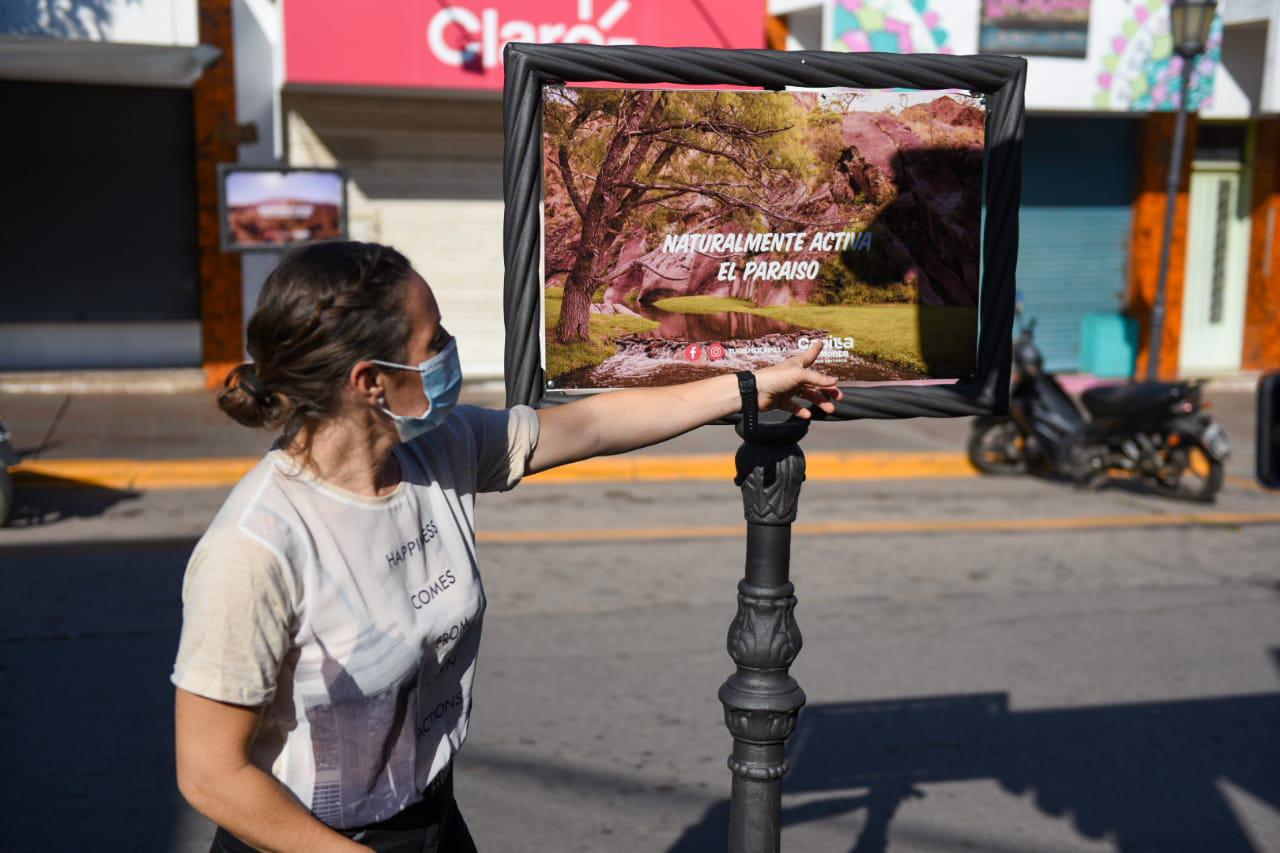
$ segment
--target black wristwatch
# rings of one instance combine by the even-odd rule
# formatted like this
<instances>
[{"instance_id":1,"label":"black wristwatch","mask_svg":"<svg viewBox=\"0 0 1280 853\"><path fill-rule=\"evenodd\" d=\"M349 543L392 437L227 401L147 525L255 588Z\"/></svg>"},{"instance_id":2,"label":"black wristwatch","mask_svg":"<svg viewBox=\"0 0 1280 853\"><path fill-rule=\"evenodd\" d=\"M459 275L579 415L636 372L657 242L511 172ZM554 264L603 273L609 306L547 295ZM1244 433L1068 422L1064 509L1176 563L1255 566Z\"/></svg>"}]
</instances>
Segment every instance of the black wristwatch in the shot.
<instances>
[{"instance_id":1,"label":"black wristwatch","mask_svg":"<svg viewBox=\"0 0 1280 853\"><path fill-rule=\"evenodd\" d=\"M742 406L743 426L743 433L754 432L758 424L759 413L756 380L753 372L744 370L736 373Z\"/></svg>"}]
</instances>

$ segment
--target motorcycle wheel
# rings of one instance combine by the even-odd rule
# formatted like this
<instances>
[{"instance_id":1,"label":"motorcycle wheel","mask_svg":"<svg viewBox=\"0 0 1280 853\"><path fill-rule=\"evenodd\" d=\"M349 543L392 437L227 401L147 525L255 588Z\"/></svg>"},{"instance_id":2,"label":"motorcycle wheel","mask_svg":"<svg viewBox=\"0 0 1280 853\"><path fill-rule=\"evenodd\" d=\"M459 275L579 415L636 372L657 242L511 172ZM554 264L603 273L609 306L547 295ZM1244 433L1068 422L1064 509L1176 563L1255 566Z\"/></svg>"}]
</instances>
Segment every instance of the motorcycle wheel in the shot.
<instances>
[{"instance_id":1,"label":"motorcycle wheel","mask_svg":"<svg viewBox=\"0 0 1280 853\"><path fill-rule=\"evenodd\" d=\"M1197 442L1187 442L1169 450L1166 456L1167 464L1164 470L1154 478L1157 489L1170 496L1197 502L1212 502L1223 485L1224 470L1221 462L1211 457L1205 448Z\"/></svg>"},{"instance_id":2,"label":"motorcycle wheel","mask_svg":"<svg viewBox=\"0 0 1280 853\"><path fill-rule=\"evenodd\" d=\"M976 469L986 474L1005 475L1021 473L1026 470L1025 443L1014 422L1009 420L975 424L968 445L968 456L971 463Z\"/></svg>"}]
</instances>

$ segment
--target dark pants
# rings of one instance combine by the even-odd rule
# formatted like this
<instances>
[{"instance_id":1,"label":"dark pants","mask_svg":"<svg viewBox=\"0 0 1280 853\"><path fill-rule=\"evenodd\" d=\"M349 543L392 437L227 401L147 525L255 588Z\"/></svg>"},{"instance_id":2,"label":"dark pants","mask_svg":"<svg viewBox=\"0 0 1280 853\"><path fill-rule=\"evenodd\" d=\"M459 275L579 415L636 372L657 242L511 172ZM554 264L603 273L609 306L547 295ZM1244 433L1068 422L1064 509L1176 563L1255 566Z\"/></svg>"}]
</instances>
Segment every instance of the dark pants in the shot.
<instances>
[{"instance_id":1,"label":"dark pants","mask_svg":"<svg viewBox=\"0 0 1280 853\"><path fill-rule=\"evenodd\" d=\"M439 784L433 783L423 800L387 820L361 827L334 830L380 853L476 853L476 848L453 796L452 767L445 771L449 776ZM251 853L256 850L219 826L209 853Z\"/></svg>"}]
</instances>

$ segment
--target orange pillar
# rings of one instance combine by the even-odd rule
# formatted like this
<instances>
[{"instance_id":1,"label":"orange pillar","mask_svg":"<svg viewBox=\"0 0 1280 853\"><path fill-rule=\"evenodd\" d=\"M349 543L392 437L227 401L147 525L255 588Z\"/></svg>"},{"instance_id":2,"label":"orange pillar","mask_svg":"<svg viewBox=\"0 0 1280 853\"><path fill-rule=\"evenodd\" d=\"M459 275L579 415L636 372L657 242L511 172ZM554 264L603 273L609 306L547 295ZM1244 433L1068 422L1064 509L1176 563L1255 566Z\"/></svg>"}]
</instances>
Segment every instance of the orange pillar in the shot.
<instances>
[{"instance_id":1,"label":"orange pillar","mask_svg":"<svg viewBox=\"0 0 1280 853\"><path fill-rule=\"evenodd\" d=\"M1242 367L1247 370L1280 370L1280 118L1271 118L1260 122L1256 125L1255 158L1252 178L1251 231L1242 357Z\"/></svg>"},{"instance_id":2,"label":"orange pillar","mask_svg":"<svg viewBox=\"0 0 1280 853\"><path fill-rule=\"evenodd\" d=\"M242 275L239 255L222 253L220 246L217 168L219 163L231 163L237 161L238 127L236 116L232 11L232 0L198 0L199 41L219 49L222 53L193 86L198 256L202 330L203 362L206 385L211 388L218 387L231 367L243 361L242 324Z\"/></svg>"},{"instance_id":3,"label":"orange pillar","mask_svg":"<svg viewBox=\"0 0 1280 853\"><path fill-rule=\"evenodd\" d=\"M789 34L789 27L784 17L775 15L767 15L765 23L766 44L769 49L778 50L787 50L787 38Z\"/></svg>"},{"instance_id":4,"label":"orange pillar","mask_svg":"<svg viewBox=\"0 0 1280 853\"><path fill-rule=\"evenodd\" d=\"M1136 376L1144 377L1149 354L1150 314L1155 297L1167 199L1166 187L1175 116L1171 114L1151 114L1146 118L1142 134L1131 243L1128 301L1129 313L1138 319L1140 327L1140 345L1136 369ZM1177 202L1166 291L1164 329L1161 347L1160 376L1163 380L1177 377L1188 233L1188 192L1191 162L1194 156L1196 137L1197 115L1188 115L1186 150Z\"/></svg>"}]
</instances>

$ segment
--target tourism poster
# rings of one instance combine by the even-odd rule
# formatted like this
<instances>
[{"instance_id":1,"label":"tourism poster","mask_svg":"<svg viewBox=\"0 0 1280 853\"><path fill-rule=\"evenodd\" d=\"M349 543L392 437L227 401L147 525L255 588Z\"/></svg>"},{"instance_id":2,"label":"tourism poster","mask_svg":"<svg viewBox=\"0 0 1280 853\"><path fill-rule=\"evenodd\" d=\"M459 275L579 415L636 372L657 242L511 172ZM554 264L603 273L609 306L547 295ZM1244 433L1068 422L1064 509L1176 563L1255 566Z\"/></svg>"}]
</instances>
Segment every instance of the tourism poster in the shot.
<instances>
[{"instance_id":1,"label":"tourism poster","mask_svg":"<svg viewBox=\"0 0 1280 853\"><path fill-rule=\"evenodd\" d=\"M825 341L819 367L847 384L959 380L975 371L978 323L979 263L985 106L980 98L952 91L837 90L781 92L552 87L544 89L544 307L546 388L563 391L664 385L773 364Z\"/></svg>"}]
</instances>

